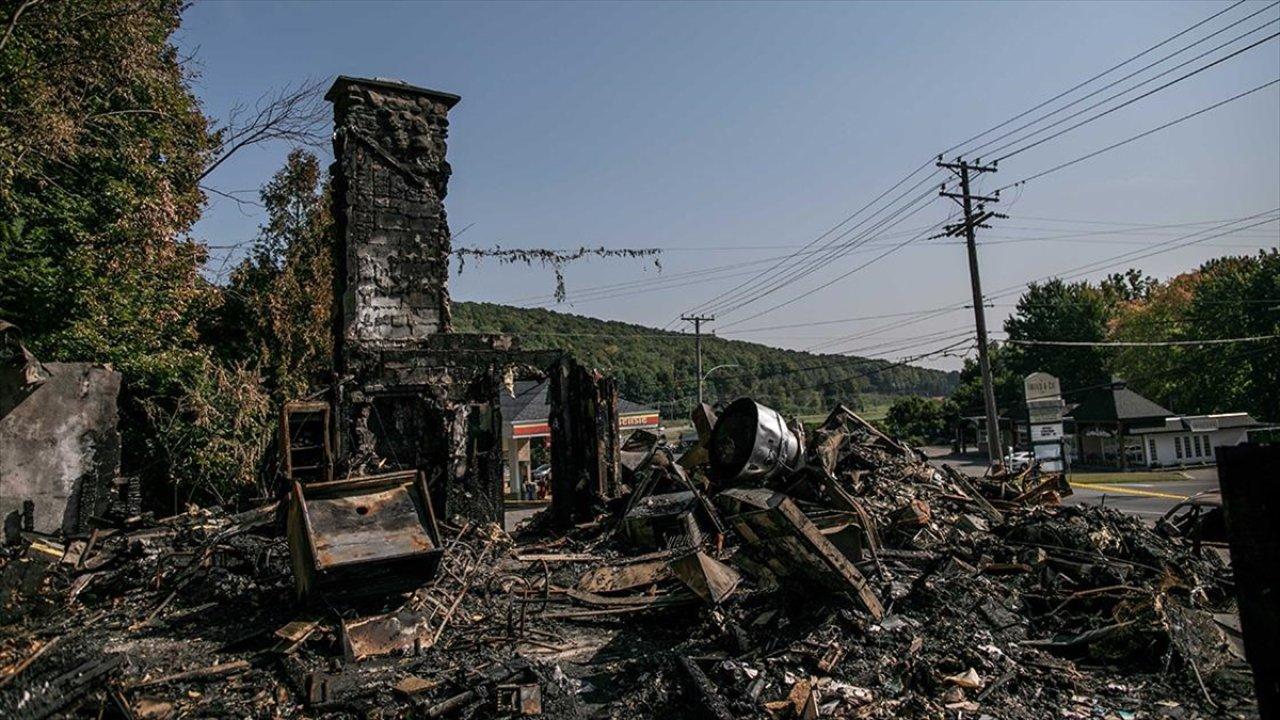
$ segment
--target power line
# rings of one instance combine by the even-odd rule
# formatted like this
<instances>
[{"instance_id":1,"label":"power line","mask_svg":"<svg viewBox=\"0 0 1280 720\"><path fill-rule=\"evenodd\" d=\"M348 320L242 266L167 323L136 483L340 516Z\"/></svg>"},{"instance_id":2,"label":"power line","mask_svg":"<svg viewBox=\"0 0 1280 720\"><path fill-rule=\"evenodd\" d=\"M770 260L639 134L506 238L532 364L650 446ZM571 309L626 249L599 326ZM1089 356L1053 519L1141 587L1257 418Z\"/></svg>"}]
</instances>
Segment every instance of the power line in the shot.
<instances>
[{"instance_id":1,"label":"power line","mask_svg":"<svg viewBox=\"0 0 1280 720\"><path fill-rule=\"evenodd\" d=\"M1040 216L1018 215L1017 219L1034 221L1073 224L1106 225L1127 226L1140 228L1147 227L1158 228L1185 227L1199 225L1210 225L1222 223L1233 218L1222 218L1170 224L1158 224L1147 222L1100 220L1057 218ZM1005 225L1005 227L1015 227L1012 225Z\"/></svg>"},{"instance_id":2,"label":"power line","mask_svg":"<svg viewBox=\"0 0 1280 720\"><path fill-rule=\"evenodd\" d=\"M1152 68L1208 40L1277 6L1280 2L1275 2L1157 60L1142 67L1067 104L988 141L979 147L968 149L965 154L975 155L991 145L1064 111ZM1122 91L1054 123L1031 133L1027 137L1046 130L1080 115L1097 106L1128 93L1171 73L1268 26L1280 22L1278 18L1256 27L1181 63L1165 70ZM992 152L998 152L1002 149L1019 141L1014 140Z\"/></svg>"},{"instance_id":3,"label":"power line","mask_svg":"<svg viewBox=\"0 0 1280 720\"><path fill-rule=\"evenodd\" d=\"M1069 279L1149 257L1198 244L1208 240L1226 236L1237 232L1276 221L1277 217L1271 217L1252 224L1230 229L1198 239L1191 239L1204 233L1211 233L1231 225L1255 219L1267 214L1275 214L1279 208L1260 213L1204 230L1167 241L1161 244L1169 246L1148 252L1132 251L1050 275L1043 276L1037 281L1042 281L1054 278ZM994 298L1005 296L1014 292L1018 292L1031 283L1026 283L1019 285L1011 286L987 297ZM1183 244L1176 244L1184 240Z\"/></svg>"},{"instance_id":4,"label":"power line","mask_svg":"<svg viewBox=\"0 0 1280 720\"><path fill-rule=\"evenodd\" d=\"M809 389L847 382L877 374L894 368L901 367L928 357L947 354L961 346L971 342L967 337L966 339L933 351L906 358L872 370L868 372L822 382L798 389Z\"/></svg>"},{"instance_id":5,"label":"power line","mask_svg":"<svg viewBox=\"0 0 1280 720\"><path fill-rule=\"evenodd\" d=\"M787 324L762 327L737 329L735 333L759 332L772 330L823 325L838 324L868 320L913 316L928 313L942 308L935 308L926 310L849 317L829 320Z\"/></svg>"},{"instance_id":6,"label":"power line","mask_svg":"<svg viewBox=\"0 0 1280 720\"><path fill-rule=\"evenodd\" d=\"M789 263L779 271L769 271L770 277L761 282L752 281L744 290L737 291L716 302L704 304L703 309L728 313L753 302L811 273L872 239L871 233L884 228L885 224L932 194L930 190L915 196L903 206L883 218L848 241L838 245L834 244L853 233L877 216L893 207L905 197L933 179L937 175L935 171L895 197L889 204L873 213L827 242L818 250L827 254L807 264L805 270L800 270L802 263ZM887 227L892 227L898 223L894 222Z\"/></svg>"},{"instance_id":7,"label":"power line","mask_svg":"<svg viewBox=\"0 0 1280 720\"><path fill-rule=\"evenodd\" d=\"M779 255L760 259L727 264L645 279L590 287L571 292L572 303L610 299L638 294L656 290L690 286L707 282L704 278L736 269L748 268L788 257L788 255ZM555 299L553 294L540 294L515 299L510 302L528 302L534 306L548 307L562 303L549 301ZM741 272L723 275L713 280L721 280L756 273L754 269L747 269ZM808 250L801 254L816 254L822 250ZM867 252L873 251L879 246L867 246ZM895 235L900 236L906 232Z\"/></svg>"},{"instance_id":8,"label":"power line","mask_svg":"<svg viewBox=\"0 0 1280 720\"><path fill-rule=\"evenodd\" d=\"M788 300L746 317L724 325L726 329L733 326L762 316L792 304L852 275L907 245L923 237L929 232L941 226L942 223L938 223L896 245L866 262L818 286ZM777 285L751 299L722 311L726 313L733 312L786 286L787 283L798 281L820 267L816 265L813 268L792 278L787 278L785 283ZM894 223L900 222L914 215L930 205L935 200L931 200Z\"/></svg>"},{"instance_id":9,"label":"power line","mask_svg":"<svg viewBox=\"0 0 1280 720\"><path fill-rule=\"evenodd\" d=\"M1165 241L1160 245L1171 245L1162 249L1144 253L1140 250L1131 251L1066 270L1048 274L1026 282L1006 287L984 296L984 301L1007 296L1019 292L1034 283L1046 281L1054 278L1067 279L1125 264L1161 253L1184 248L1191 245L1222 237L1275 221L1274 217L1250 225L1223 230L1233 225L1276 213L1280 208L1273 209L1221 223L1215 226ZM885 324L869 330L805 348L810 352L844 342L864 338L895 329L927 321L937 317L964 309L968 306L962 302L909 321ZM1191 239L1205 233L1215 233L1197 240ZM1175 244L1184 240L1190 240L1180 245Z\"/></svg>"},{"instance_id":10,"label":"power line","mask_svg":"<svg viewBox=\"0 0 1280 720\"><path fill-rule=\"evenodd\" d=\"M1101 342L1081 341L1025 340L1007 339L1003 342L1016 345L1040 346L1077 347L1155 347L1197 345L1212 345L1264 341L1280 339L1280 335L1272 335L1217 339L1153 341L1105 341Z\"/></svg>"},{"instance_id":11,"label":"power line","mask_svg":"<svg viewBox=\"0 0 1280 720\"><path fill-rule=\"evenodd\" d=\"M756 273L751 267L786 259L789 255L783 254L759 259L719 265L639 280L586 287L572 291L569 306L638 295L719 281ZM1084 241L1077 238L1123 234L1148 234L1157 229L1173 229L1218 223L1221 219L1159 224L1149 222L1099 221L1080 219L1046 218L1021 216L1025 219L1061 223L1076 223L1094 225L1120 225L1136 229L1108 229L1075 234L1063 234L1038 237L1020 237L988 234L982 244L1004 244L1018 242L1058 241ZM564 304L555 300L552 294L539 294L510 299L507 303L530 307L552 308ZM888 247L898 248L896 244L867 242L847 254L860 254ZM903 237L937 226L933 225L882 234L881 238ZM1004 228L1039 231L1058 232L1060 229L1004 224ZM1221 247L1254 247L1256 244L1232 244ZM705 249L709 251L719 251L729 246L716 246ZM1258 237L1269 240L1276 236L1272 232ZM817 254L823 250L817 249L802 253L808 255ZM954 243L933 243L928 245L949 246ZM683 248L689 251L699 251L703 248ZM1107 240L1114 245L1125 241ZM742 246L763 249L769 246Z\"/></svg>"},{"instance_id":12,"label":"power line","mask_svg":"<svg viewBox=\"0 0 1280 720\"><path fill-rule=\"evenodd\" d=\"M791 391L810 389L848 382L876 375L883 372L910 364L926 358L951 353L958 347L971 341L967 338L961 342L953 343L926 353L919 354L896 361L888 361L881 359L863 359L863 363L873 362L888 363L864 372L854 374L805 386L787 388ZM646 401L650 404L668 404L672 405L681 404L693 399L693 395L686 395L681 397L658 401ZM787 374L793 374L798 371L782 371L782 372L752 377L757 380L763 380ZM720 375L716 381L721 381L742 375Z\"/></svg>"},{"instance_id":13,"label":"power line","mask_svg":"<svg viewBox=\"0 0 1280 720\"><path fill-rule=\"evenodd\" d=\"M999 192L1012 187L1018 186L1092 158L1163 130L1275 85L1280 82L1280 78L1273 80L1188 114L1182 116L1176 119L1113 144L1022 179L1016 182L1003 186L994 192Z\"/></svg>"},{"instance_id":14,"label":"power line","mask_svg":"<svg viewBox=\"0 0 1280 720\"><path fill-rule=\"evenodd\" d=\"M812 352L845 342L856 340L880 334L887 331L913 325L968 308L968 305L962 303L949 307L940 309L909 321L885 324L863 331L805 348L805 352Z\"/></svg>"},{"instance_id":15,"label":"power line","mask_svg":"<svg viewBox=\"0 0 1280 720\"><path fill-rule=\"evenodd\" d=\"M944 155L961 147L1024 117L1119 69L1188 33L1193 31L1243 4L1244 0L1239 0L1226 8L1221 10L1127 59L1103 71L1043 102L981 133L942 151Z\"/></svg>"},{"instance_id":16,"label":"power line","mask_svg":"<svg viewBox=\"0 0 1280 720\"><path fill-rule=\"evenodd\" d=\"M1225 57L1215 61L1203 67L1197 69L1175 80L1158 87L1151 91L1129 101L1115 108L1113 108L1087 120L1077 124L1048 138L1045 139L1021 149L1007 155L1004 157L1010 157L1015 154L1029 148L1048 140L1059 136L1064 133L1074 129L1088 122L1091 122L1103 116L1104 115L1119 109L1150 95L1160 91L1172 85L1207 69L1211 67L1215 66L1220 63L1254 47L1255 47L1259 44L1275 37L1274 35L1264 40L1249 46L1241 50L1232 53ZM769 294L782 286L780 285L776 284L772 287L764 290L754 296L749 297L745 302L740 302L736 305L727 307L723 304L714 307L724 313L731 312L751 302L753 302L760 297ZM1210 38L1215 36L1215 35L1219 34L1229 28L1239 24L1244 21L1257 15L1258 13L1256 12L1243 19L1229 25L1227 27L1215 32L1191 45L1186 47L1192 47L1197 44L1204 42ZM1129 89L1119 94L1123 94L1131 91L1135 88L1159 78L1168 73L1173 71L1180 67L1184 66L1190 62L1194 62L1194 60L1204 56L1203 54L1198 56L1187 63L1182 63L1184 64L1175 67L1160 74L1155 77L1141 83L1139 85ZM1083 100L1093 96L1109 87L1111 87L1118 83L1123 81L1123 80L1133 76L1133 74L1131 74L1118 81L1114 82L1095 92L1088 95L1083 98L1072 103L1073 105ZM1021 129L1029 126L1044 119L1043 117L1039 120L1033 121L1030 123L1024 124ZM1166 59L1174 55L1169 55L1162 59L1156 63L1149 65L1142 70L1144 70ZM1065 120L1069 120L1071 118L1077 116L1082 113L1077 113L1074 115L1070 116ZM1239 37L1243 37L1256 31L1256 29L1243 35ZM1093 107L1097 107L1097 103L1084 111L1080 112L1087 112L1088 109L1092 109ZM824 261L831 258L825 258L817 262L820 263ZM1060 122L1049 126L1051 128L1063 121L1058 121ZM1036 132L1044 132L1042 131L1049 128L1043 128ZM1179 53L1184 51L1188 48L1184 48L1178 51ZM831 283L826 284L821 287L828 287ZM1062 108L1053 112L1058 112L1066 108ZM1234 42L1240 38L1236 38L1230 42ZM1086 81L1085 85L1093 80L1091 79L1090 81ZM775 309L780 306L776 306L770 310ZM1215 51L1220 48L1214 48ZM1006 135L1001 137L1007 137L1007 133ZM866 267L865 263L862 267ZM1174 53L1175 56L1178 53ZM1108 98L1109 100L1114 98ZM789 304L788 302L783 304ZM726 327L730 327L727 324ZM1192 27L1197 27L1199 24L1198 25ZM1065 106L1070 107L1071 105ZM1009 145L1003 146L1008 147ZM1097 75L1096 77L1092 79L1096 79ZM1114 97L1118 97L1118 95ZM988 145L991 143L987 143ZM729 324L732 325L732 323Z\"/></svg>"},{"instance_id":17,"label":"power line","mask_svg":"<svg viewBox=\"0 0 1280 720\"><path fill-rule=\"evenodd\" d=\"M841 355L838 360L803 367L786 369L764 374L748 371L733 373L725 373L716 377L718 381L747 378L757 381L792 375L869 363L887 362L883 359ZM935 337L941 333L932 333L926 336L894 341L851 351L856 352L877 349L881 352L897 352L940 341L951 341L961 337L969 339L972 335L967 330L957 333L952 333L943 337ZM678 382L676 386L681 387L682 383ZM946 334L951 331L941 331Z\"/></svg>"},{"instance_id":18,"label":"power line","mask_svg":"<svg viewBox=\"0 0 1280 720\"><path fill-rule=\"evenodd\" d=\"M1261 299L1239 298L1224 300L1198 300L1198 304L1228 305L1243 304L1267 304L1280 303L1280 299ZM1042 308L1047 307L1083 307L1092 306L1091 303L1054 302L1050 303L1028 303L1026 307ZM1023 307L1022 303L988 303L987 307Z\"/></svg>"},{"instance_id":19,"label":"power line","mask_svg":"<svg viewBox=\"0 0 1280 720\"><path fill-rule=\"evenodd\" d=\"M992 128L947 149L944 153L954 150L1022 118L1120 68L1189 33L1242 4L1242 0L1202 20L1124 61L1080 83L1050 99ZM734 287L691 309L691 311L715 310L723 313L731 303L738 302L737 308L754 301L764 294L772 292L778 288L777 284L752 298L751 293L763 285L767 286L769 281L760 282L764 278L799 267L793 260L784 260L745 282ZM812 246L872 207L928 167L926 162L844 220L806 245L805 248ZM828 256L816 261L811 265L820 266L835 258ZM937 175L936 171L927 177L925 181ZM835 240L831 240L823 247L829 247ZM738 301L745 297L746 303Z\"/></svg>"},{"instance_id":20,"label":"power line","mask_svg":"<svg viewBox=\"0 0 1280 720\"><path fill-rule=\"evenodd\" d=\"M995 162L1000 162L1045 143L1135 103L1220 64L1280 36L1280 33L1275 33L1172 80L1149 91L1046 137L1000 156ZM1039 130L1026 137L1042 132L1130 91L1126 90ZM1000 152L1022 140L1007 143L993 152Z\"/></svg>"},{"instance_id":21,"label":"power line","mask_svg":"<svg viewBox=\"0 0 1280 720\"><path fill-rule=\"evenodd\" d=\"M869 202L826 231L804 245L802 249L807 249L833 233L873 206L886 196L893 192L921 171L928 167L929 162L927 161ZM784 260L765 270L757 276L691 309L690 312L702 311L717 301L745 286L749 285L758 278L764 276L782 266L786 261ZM935 170L929 177L933 177L937 174Z\"/></svg>"}]
</instances>

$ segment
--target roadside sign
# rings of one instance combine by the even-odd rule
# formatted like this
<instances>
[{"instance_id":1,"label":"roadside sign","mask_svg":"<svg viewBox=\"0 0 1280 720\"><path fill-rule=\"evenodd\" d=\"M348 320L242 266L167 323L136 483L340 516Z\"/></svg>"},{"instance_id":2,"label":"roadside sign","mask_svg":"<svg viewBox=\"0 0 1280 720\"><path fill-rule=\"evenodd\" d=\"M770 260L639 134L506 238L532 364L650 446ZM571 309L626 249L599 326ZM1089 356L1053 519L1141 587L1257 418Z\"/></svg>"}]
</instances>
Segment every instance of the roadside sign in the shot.
<instances>
[{"instance_id":1,"label":"roadside sign","mask_svg":"<svg viewBox=\"0 0 1280 720\"><path fill-rule=\"evenodd\" d=\"M1060 382L1058 378L1047 373L1037 372L1029 375L1024 379L1024 390L1026 399L1029 403L1034 400L1043 399L1060 399Z\"/></svg>"},{"instance_id":2,"label":"roadside sign","mask_svg":"<svg viewBox=\"0 0 1280 720\"><path fill-rule=\"evenodd\" d=\"M1065 406L1060 398L1054 399L1041 399L1027 402L1029 420L1032 425L1041 424L1060 423L1064 414Z\"/></svg>"},{"instance_id":3,"label":"roadside sign","mask_svg":"<svg viewBox=\"0 0 1280 720\"><path fill-rule=\"evenodd\" d=\"M1051 472L1060 471L1064 468L1063 455L1064 432L1062 423L1065 406L1060 394L1060 380L1048 373L1038 372L1024 377L1024 388L1027 405L1032 451L1042 470Z\"/></svg>"},{"instance_id":4,"label":"roadside sign","mask_svg":"<svg viewBox=\"0 0 1280 720\"><path fill-rule=\"evenodd\" d=\"M1056 443L1062 439L1063 435L1063 426L1061 422L1056 423L1032 425L1031 430L1031 439L1033 444L1038 444L1050 442Z\"/></svg>"}]
</instances>

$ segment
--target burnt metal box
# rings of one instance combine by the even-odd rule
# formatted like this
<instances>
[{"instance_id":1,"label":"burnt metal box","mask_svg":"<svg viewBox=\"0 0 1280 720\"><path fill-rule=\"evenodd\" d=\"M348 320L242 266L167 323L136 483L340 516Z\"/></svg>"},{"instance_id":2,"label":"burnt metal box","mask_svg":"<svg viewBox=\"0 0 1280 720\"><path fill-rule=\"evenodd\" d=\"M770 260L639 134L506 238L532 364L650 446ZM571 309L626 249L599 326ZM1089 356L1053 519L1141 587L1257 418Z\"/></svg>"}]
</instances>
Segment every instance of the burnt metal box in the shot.
<instances>
[{"instance_id":1,"label":"burnt metal box","mask_svg":"<svg viewBox=\"0 0 1280 720\"><path fill-rule=\"evenodd\" d=\"M699 548L707 538L697 515L699 508L697 496L691 490L647 496L638 501L624 517L622 523L623 532L630 542L637 547L658 549L671 548Z\"/></svg>"},{"instance_id":2,"label":"burnt metal box","mask_svg":"<svg viewBox=\"0 0 1280 720\"><path fill-rule=\"evenodd\" d=\"M417 471L406 471L317 483L294 483L289 505L287 531L298 597L305 602L319 594L350 596L391 593L415 589L434 578L443 552L424 475Z\"/></svg>"}]
</instances>

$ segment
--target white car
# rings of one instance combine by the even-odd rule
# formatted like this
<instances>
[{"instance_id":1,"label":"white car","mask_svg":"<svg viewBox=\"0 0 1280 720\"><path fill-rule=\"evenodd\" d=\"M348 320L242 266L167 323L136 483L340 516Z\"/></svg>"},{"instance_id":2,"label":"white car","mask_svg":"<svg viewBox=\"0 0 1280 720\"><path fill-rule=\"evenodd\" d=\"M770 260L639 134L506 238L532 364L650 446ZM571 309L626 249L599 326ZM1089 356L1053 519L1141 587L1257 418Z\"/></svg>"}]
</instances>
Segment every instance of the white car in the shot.
<instances>
[{"instance_id":1,"label":"white car","mask_svg":"<svg viewBox=\"0 0 1280 720\"><path fill-rule=\"evenodd\" d=\"M1020 472L1027 468L1035 461L1034 453L1027 451L1012 452L1008 457L1007 469L1011 472Z\"/></svg>"}]
</instances>

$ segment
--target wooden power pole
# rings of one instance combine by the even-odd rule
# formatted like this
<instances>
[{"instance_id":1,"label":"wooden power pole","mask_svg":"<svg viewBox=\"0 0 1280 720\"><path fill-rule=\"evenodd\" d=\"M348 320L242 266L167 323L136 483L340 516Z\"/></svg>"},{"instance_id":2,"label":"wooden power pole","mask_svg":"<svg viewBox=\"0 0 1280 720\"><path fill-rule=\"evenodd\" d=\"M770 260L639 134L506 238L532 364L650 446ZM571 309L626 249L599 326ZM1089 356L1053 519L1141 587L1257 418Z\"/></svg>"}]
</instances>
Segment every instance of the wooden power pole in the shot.
<instances>
[{"instance_id":1,"label":"wooden power pole","mask_svg":"<svg viewBox=\"0 0 1280 720\"><path fill-rule=\"evenodd\" d=\"M937 166L949 170L959 178L961 193L946 192L944 185L941 195L957 201L963 209L964 217L962 222L946 226L944 236L954 237L963 234L967 247L979 359L979 366L982 380L987 429L987 442L990 464L994 464L1003 454L988 347L988 340L975 239L975 229L990 227L984 223L994 217L1006 217L986 210L984 204L998 202L998 197L975 196L971 192L970 181L971 175L997 171L995 165L972 164L958 158L954 163L942 162L940 157Z\"/></svg>"},{"instance_id":2,"label":"wooden power pole","mask_svg":"<svg viewBox=\"0 0 1280 720\"><path fill-rule=\"evenodd\" d=\"M701 323L714 321L714 316L682 316L681 320L694 323L695 333L696 359L697 387L697 397L699 406L703 403L703 369Z\"/></svg>"}]
</instances>

